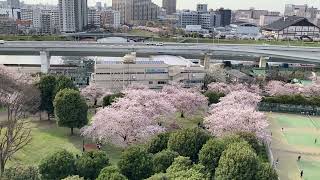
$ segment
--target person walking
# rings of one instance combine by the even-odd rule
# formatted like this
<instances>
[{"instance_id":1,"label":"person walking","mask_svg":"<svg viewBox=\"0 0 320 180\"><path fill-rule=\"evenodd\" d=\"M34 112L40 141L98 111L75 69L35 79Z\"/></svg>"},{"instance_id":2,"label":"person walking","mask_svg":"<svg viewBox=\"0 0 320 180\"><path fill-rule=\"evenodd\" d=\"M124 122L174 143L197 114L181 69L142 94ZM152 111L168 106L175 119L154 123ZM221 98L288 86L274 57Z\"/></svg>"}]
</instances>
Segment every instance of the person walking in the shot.
<instances>
[{"instance_id":1,"label":"person walking","mask_svg":"<svg viewBox=\"0 0 320 180\"><path fill-rule=\"evenodd\" d=\"M300 175L301 179L303 176L304 172L305 171L301 170Z\"/></svg>"}]
</instances>

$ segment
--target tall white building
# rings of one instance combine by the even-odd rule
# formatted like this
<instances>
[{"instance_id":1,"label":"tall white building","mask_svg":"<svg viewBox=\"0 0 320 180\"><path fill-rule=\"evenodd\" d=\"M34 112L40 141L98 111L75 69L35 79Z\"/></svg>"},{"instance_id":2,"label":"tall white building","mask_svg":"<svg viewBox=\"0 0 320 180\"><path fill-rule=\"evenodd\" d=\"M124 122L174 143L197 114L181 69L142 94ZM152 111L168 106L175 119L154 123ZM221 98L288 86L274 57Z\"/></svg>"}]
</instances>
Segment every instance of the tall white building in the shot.
<instances>
[{"instance_id":1,"label":"tall white building","mask_svg":"<svg viewBox=\"0 0 320 180\"><path fill-rule=\"evenodd\" d=\"M87 0L59 0L60 21L61 31L64 32L77 32L82 31L87 27L88 23L88 13Z\"/></svg>"},{"instance_id":2,"label":"tall white building","mask_svg":"<svg viewBox=\"0 0 320 180\"><path fill-rule=\"evenodd\" d=\"M88 11L88 26L91 27L100 28L101 24L101 15L99 11L98 13L98 10L94 8L90 8Z\"/></svg>"}]
</instances>

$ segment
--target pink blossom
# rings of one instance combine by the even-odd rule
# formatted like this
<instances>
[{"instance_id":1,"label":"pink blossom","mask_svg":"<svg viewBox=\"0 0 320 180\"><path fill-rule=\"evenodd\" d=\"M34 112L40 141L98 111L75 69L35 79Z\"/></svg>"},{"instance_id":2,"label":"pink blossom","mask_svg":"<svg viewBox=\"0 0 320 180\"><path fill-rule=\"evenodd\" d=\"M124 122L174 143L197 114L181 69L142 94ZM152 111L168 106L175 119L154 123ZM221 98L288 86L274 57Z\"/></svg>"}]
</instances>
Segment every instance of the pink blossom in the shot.
<instances>
[{"instance_id":1,"label":"pink blossom","mask_svg":"<svg viewBox=\"0 0 320 180\"><path fill-rule=\"evenodd\" d=\"M218 92L222 93L226 95L230 93L230 92L237 91L245 90L246 91L259 94L261 93L261 90L258 85L239 84L235 84L217 83L212 83L208 85L208 89L209 91Z\"/></svg>"},{"instance_id":2,"label":"pink blossom","mask_svg":"<svg viewBox=\"0 0 320 180\"><path fill-rule=\"evenodd\" d=\"M129 110L110 108L105 108L100 110L93 118L92 125L85 127L81 130L83 135L94 139L112 143L124 147L133 144L146 141L149 138L154 135L165 131L165 129L157 124L157 123L143 114L141 110L136 110L140 107L137 107L137 109L132 108Z\"/></svg>"},{"instance_id":3,"label":"pink blossom","mask_svg":"<svg viewBox=\"0 0 320 180\"><path fill-rule=\"evenodd\" d=\"M205 118L204 123L205 127L215 136L222 136L230 134L237 132L251 132L256 134L259 138L263 140L267 140L270 138L266 130L269 124L268 124L266 116L262 113L256 111L254 107L243 107L239 104L234 106L229 105L217 108L220 110L213 110L214 113L209 116Z\"/></svg>"},{"instance_id":4,"label":"pink blossom","mask_svg":"<svg viewBox=\"0 0 320 180\"><path fill-rule=\"evenodd\" d=\"M208 101L206 97L199 92L195 92L194 90L185 89L178 86L165 86L162 91L166 93L167 100L172 103L177 110L179 112L183 115L194 115L203 111L207 110L208 106Z\"/></svg>"},{"instance_id":5,"label":"pink blossom","mask_svg":"<svg viewBox=\"0 0 320 180\"><path fill-rule=\"evenodd\" d=\"M218 104L213 105L209 116L205 118L204 123L209 132L216 136L221 136L241 131L248 132L252 132L256 134L260 138L263 140L269 140L268 132L266 134L266 128L268 127L268 123L266 117L263 113L256 111L257 104L261 101L261 97L256 94L243 90L239 91L235 91L222 98Z\"/></svg>"},{"instance_id":6,"label":"pink blossom","mask_svg":"<svg viewBox=\"0 0 320 180\"><path fill-rule=\"evenodd\" d=\"M136 110L140 110L148 117L152 119L156 119L160 117L164 117L169 118L167 117L173 116L176 110L174 106L166 99L166 93L162 92L157 92L153 90L147 89L128 89L124 91L125 95L123 98L119 98L112 106L113 108L125 110L130 110L133 108Z\"/></svg>"},{"instance_id":7,"label":"pink blossom","mask_svg":"<svg viewBox=\"0 0 320 180\"><path fill-rule=\"evenodd\" d=\"M87 101L90 106L96 105L101 98L102 98L106 95L110 95L111 93L102 88L98 87L97 87L95 83L91 83L90 85L82 89L81 90L81 94Z\"/></svg>"}]
</instances>

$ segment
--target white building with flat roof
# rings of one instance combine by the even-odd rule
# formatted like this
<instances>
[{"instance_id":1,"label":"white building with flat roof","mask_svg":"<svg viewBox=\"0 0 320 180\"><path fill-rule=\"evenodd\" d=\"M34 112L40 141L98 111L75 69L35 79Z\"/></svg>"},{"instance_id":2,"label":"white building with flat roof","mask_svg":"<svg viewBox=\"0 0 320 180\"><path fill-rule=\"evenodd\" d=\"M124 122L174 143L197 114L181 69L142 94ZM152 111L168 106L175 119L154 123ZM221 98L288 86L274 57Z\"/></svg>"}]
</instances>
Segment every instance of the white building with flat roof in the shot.
<instances>
[{"instance_id":1,"label":"white building with flat roof","mask_svg":"<svg viewBox=\"0 0 320 180\"><path fill-rule=\"evenodd\" d=\"M173 82L182 83L189 87L202 85L205 74L204 68L203 66L185 58L176 56L169 56L165 55L161 56L152 56L145 58L136 57L135 54L129 54L122 58L118 57L98 58L95 65L95 72L92 76L92 80L100 87L107 89L113 92L118 92L124 89L131 84L142 84L147 86L152 89L161 89L165 85L170 84Z\"/></svg>"}]
</instances>

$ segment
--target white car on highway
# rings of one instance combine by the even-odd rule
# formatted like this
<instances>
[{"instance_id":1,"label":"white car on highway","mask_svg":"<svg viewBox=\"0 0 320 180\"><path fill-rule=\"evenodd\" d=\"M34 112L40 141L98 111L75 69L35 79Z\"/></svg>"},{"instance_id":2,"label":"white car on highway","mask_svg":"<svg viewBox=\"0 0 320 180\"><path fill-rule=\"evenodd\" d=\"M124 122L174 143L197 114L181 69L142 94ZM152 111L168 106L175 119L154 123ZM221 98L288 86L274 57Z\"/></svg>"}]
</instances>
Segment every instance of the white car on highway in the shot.
<instances>
[{"instance_id":1,"label":"white car on highway","mask_svg":"<svg viewBox=\"0 0 320 180\"><path fill-rule=\"evenodd\" d=\"M4 40L0 40L0 44L5 44L5 41Z\"/></svg>"},{"instance_id":2,"label":"white car on highway","mask_svg":"<svg viewBox=\"0 0 320 180\"><path fill-rule=\"evenodd\" d=\"M159 42L155 45L158 46L163 46L165 44L163 42Z\"/></svg>"}]
</instances>

